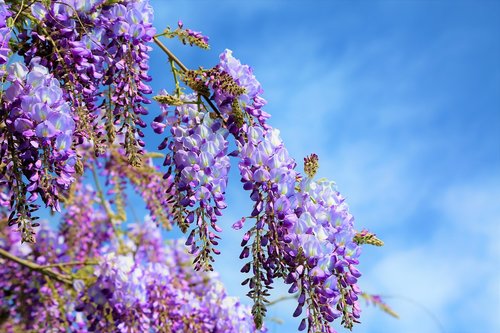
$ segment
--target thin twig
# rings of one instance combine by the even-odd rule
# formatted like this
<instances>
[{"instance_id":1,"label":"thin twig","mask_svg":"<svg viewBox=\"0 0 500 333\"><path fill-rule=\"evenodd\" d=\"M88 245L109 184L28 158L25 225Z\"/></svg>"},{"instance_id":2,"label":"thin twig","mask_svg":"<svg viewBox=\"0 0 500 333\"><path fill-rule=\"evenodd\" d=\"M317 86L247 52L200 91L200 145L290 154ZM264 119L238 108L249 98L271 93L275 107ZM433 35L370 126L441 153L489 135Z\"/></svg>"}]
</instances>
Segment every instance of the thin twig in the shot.
<instances>
[{"instance_id":1,"label":"thin twig","mask_svg":"<svg viewBox=\"0 0 500 333\"><path fill-rule=\"evenodd\" d=\"M295 299L299 298L298 297L297 295L283 295L268 303L266 304L269 306L271 306L283 301Z\"/></svg>"},{"instance_id":2,"label":"thin twig","mask_svg":"<svg viewBox=\"0 0 500 333\"><path fill-rule=\"evenodd\" d=\"M96 169L93 164L90 167L94 181L98 197L100 200L102 205L105 210L108 217L112 222L115 222L117 218L115 214L112 210L108 202L105 197L99 181L98 176Z\"/></svg>"},{"instance_id":3,"label":"thin twig","mask_svg":"<svg viewBox=\"0 0 500 333\"><path fill-rule=\"evenodd\" d=\"M166 53L169 58L179 66L181 70L185 72L189 71L189 69L171 52L157 37L159 36L154 36L153 39L156 44ZM203 98L209 105L216 114L225 122L225 120L222 115L218 109L208 97L204 96L202 96Z\"/></svg>"},{"instance_id":4,"label":"thin twig","mask_svg":"<svg viewBox=\"0 0 500 333\"><path fill-rule=\"evenodd\" d=\"M153 38L155 43L166 53L171 60L172 60L185 72L189 71L189 69L172 53L155 35Z\"/></svg>"}]
</instances>

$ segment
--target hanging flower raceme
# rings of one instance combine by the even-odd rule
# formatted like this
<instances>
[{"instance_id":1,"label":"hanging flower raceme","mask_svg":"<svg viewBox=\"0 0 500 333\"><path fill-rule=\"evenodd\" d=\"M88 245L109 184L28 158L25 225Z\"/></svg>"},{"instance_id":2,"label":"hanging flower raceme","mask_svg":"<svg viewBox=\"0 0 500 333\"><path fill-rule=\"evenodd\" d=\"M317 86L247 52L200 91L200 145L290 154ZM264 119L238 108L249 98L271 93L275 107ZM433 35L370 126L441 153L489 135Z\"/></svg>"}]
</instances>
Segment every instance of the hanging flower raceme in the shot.
<instances>
[{"instance_id":1,"label":"hanging flower raceme","mask_svg":"<svg viewBox=\"0 0 500 333\"><path fill-rule=\"evenodd\" d=\"M113 186L107 193L114 196L113 201L117 209L117 213L124 222L126 220L124 209L126 198L126 187L129 182L136 192L144 199L146 206L153 221L167 229L172 229L172 224L175 220L172 198L174 194L172 190L173 186L171 178L164 178L158 167L154 165L152 158L149 158L149 163L144 163L132 169L123 153L123 149L112 149L105 155L106 159L105 168L103 174L107 179L107 185Z\"/></svg>"},{"instance_id":2,"label":"hanging flower raceme","mask_svg":"<svg viewBox=\"0 0 500 333\"><path fill-rule=\"evenodd\" d=\"M42 64L67 86L67 99L78 116L76 134L81 143L86 138L93 143L96 155L105 153L106 146L113 144L118 133L121 139L119 143L123 146L130 163L135 166L140 164L144 143L141 139L144 135L141 129L147 124L140 118L148 113L144 105L151 102L144 96L151 93L151 89L147 83L152 79L148 74L148 54L151 48L148 44L156 31L152 25L153 11L148 0L111 2L97 1L76 1L64 0L47 4L37 2L31 6L32 15L39 21L30 33L23 31L19 36L22 46L19 52L28 64L34 57L40 57Z\"/></svg>"},{"instance_id":3,"label":"hanging flower raceme","mask_svg":"<svg viewBox=\"0 0 500 333\"><path fill-rule=\"evenodd\" d=\"M69 195L66 199L65 204L66 209L59 226L59 233L65 240L67 244L67 252L72 261L83 261L88 258L99 257L101 247L110 242L113 234L113 228L112 223L102 208L98 206L99 203L97 194L93 188L89 186L85 186L78 181L73 186Z\"/></svg>"},{"instance_id":4,"label":"hanging flower raceme","mask_svg":"<svg viewBox=\"0 0 500 333\"><path fill-rule=\"evenodd\" d=\"M212 253L218 254L218 250L211 246L216 245L218 236L212 231L218 232L222 229L216 224L222 209L226 208L225 193L229 168L229 158L227 154L228 143L227 138L228 132L223 126L221 119L213 119L209 113L198 104L196 95L187 95L182 98L184 104L175 107L173 111L169 109L167 104L162 106L162 115L156 118L152 126L159 132L163 132L163 120L170 128L170 136L164 139L159 148L168 150L164 165L168 166L168 170L164 177L172 179L172 189L174 205L174 214L182 230L187 231L193 224L195 227L188 238L187 244L191 246L191 252L197 256L196 264L197 268L211 269Z\"/></svg>"},{"instance_id":5,"label":"hanging flower raceme","mask_svg":"<svg viewBox=\"0 0 500 333\"><path fill-rule=\"evenodd\" d=\"M300 181L298 191L284 201L288 205L295 207L295 214L282 221L287 227L287 252L289 262L296 262L287 277L286 282L291 284L290 291L299 291L303 297L299 298L299 305L294 315L299 316L304 305L308 308L307 319L309 326L321 331L328 331L328 323L341 316L342 322L347 328L351 328L354 322L358 322L360 311L358 300L360 290L356 283L361 274L355 266L359 263L358 259L361 249L359 245L353 241L356 233L353 227L353 219L343 198L337 191L333 182L325 180L315 181L308 177Z\"/></svg>"},{"instance_id":6,"label":"hanging flower raceme","mask_svg":"<svg viewBox=\"0 0 500 333\"><path fill-rule=\"evenodd\" d=\"M238 89L224 89L225 85L214 79L208 82L215 91L214 99L237 140L240 174L244 189L250 192L250 198L255 203L249 218L255 219L256 223L245 235L242 243L243 249L240 259L251 258L243 267L242 272L253 272L252 277L243 281L250 286L249 296L254 299L253 314L258 327L265 314L265 303L274 279L280 277L291 286L290 292L299 294L299 304L293 316L300 316L305 306L306 316L300 326L303 330L307 325L312 331L332 332L330 322L341 316L344 326L351 328L353 323L358 321L359 315L358 295L360 291L356 283L360 273L355 267L360 248L354 241L353 219L344 200L336 190L333 183L325 180L315 182L312 178L318 167L316 154L306 159L306 178L302 177L295 169L296 163L289 155L276 129L265 123L269 115L261 109L265 102L260 96L262 90L250 68L233 57L231 51L227 50L220 56L219 73L227 73L244 92L233 93ZM246 217L234 224L237 229L241 228Z\"/></svg>"},{"instance_id":7,"label":"hanging flower raceme","mask_svg":"<svg viewBox=\"0 0 500 333\"><path fill-rule=\"evenodd\" d=\"M0 181L10 197L9 204L15 208L9 219L9 225L17 224L19 229L22 233L24 241L34 241L33 226L38 224L32 222L31 213L36 210L35 200L40 196L46 205L59 211L59 197L61 193L67 190L74 179L76 155L72 148L72 138L75 125L70 107L63 97L63 92L57 80L48 72L47 68L33 61L29 69L20 63L15 63L9 66L7 79L10 85L4 94L4 106L7 113L4 121L5 127L2 132L2 147L0 156L7 172L3 173Z\"/></svg>"},{"instance_id":8,"label":"hanging flower raceme","mask_svg":"<svg viewBox=\"0 0 500 333\"><path fill-rule=\"evenodd\" d=\"M86 139L92 141L97 154L101 154L104 149L105 140L103 136L104 127L97 122L101 112L98 105L100 98L100 91L106 66L103 55L106 51L103 36L104 29L97 24L100 10L96 1L56 1L47 3L37 2L31 6L31 13L40 23L34 24L31 31L21 31L19 36L21 48L18 53L23 56L26 64L36 57L58 80L65 84L65 98L70 104L77 118L75 135L79 143Z\"/></svg>"},{"instance_id":9,"label":"hanging flower raceme","mask_svg":"<svg viewBox=\"0 0 500 333\"><path fill-rule=\"evenodd\" d=\"M107 100L112 106L107 107L108 114L104 114L108 123L108 135L113 142L113 127L117 127L117 133L124 133L124 140L122 144L131 165L138 166L141 161L140 156L143 152L144 143L141 138L145 135L140 128L146 127L146 123L140 117L149 113L143 105L151 102L144 96L152 92L151 87L146 83L152 80L148 73L148 53L152 48L148 45L155 33L155 29L152 25L153 15L153 10L148 0L141 1L124 1L109 7L102 11L97 25L104 28L104 37L106 38L104 58L108 66L104 79L104 84L109 86Z\"/></svg>"}]
</instances>

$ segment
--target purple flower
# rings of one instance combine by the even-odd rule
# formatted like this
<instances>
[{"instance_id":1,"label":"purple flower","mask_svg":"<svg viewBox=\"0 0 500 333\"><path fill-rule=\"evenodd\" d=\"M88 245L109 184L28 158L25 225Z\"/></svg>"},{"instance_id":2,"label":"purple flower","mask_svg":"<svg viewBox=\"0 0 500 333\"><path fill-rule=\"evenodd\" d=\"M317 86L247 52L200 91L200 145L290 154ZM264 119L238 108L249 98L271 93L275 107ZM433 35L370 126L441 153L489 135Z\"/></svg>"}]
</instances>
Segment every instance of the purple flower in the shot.
<instances>
[{"instance_id":1,"label":"purple flower","mask_svg":"<svg viewBox=\"0 0 500 333\"><path fill-rule=\"evenodd\" d=\"M35 131L36 135L40 138L51 138L55 136L57 132L56 128L54 126L51 122L46 120L40 123L36 126Z\"/></svg>"},{"instance_id":2,"label":"purple flower","mask_svg":"<svg viewBox=\"0 0 500 333\"><path fill-rule=\"evenodd\" d=\"M260 84L256 79L251 68L247 65L242 65L239 60L233 57L231 50L226 49L220 56L220 64L221 69L231 75L238 85L244 88L246 92L240 98L241 101L248 104L258 95L262 94L263 91Z\"/></svg>"}]
</instances>

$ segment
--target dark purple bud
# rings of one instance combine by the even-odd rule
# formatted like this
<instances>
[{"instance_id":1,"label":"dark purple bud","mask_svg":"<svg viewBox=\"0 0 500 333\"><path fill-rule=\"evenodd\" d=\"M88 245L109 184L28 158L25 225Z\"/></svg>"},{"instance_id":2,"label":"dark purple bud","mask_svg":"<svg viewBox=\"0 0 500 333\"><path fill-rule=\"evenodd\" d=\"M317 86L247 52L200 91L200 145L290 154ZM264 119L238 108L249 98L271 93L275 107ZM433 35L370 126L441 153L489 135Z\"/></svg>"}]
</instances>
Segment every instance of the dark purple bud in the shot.
<instances>
[{"instance_id":1,"label":"dark purple bud","mask_svg":"<svg viewBox=\"0 0 500 333\"><path fill-rule=\"evenodd\" d=\"M345 279L348 284L352 285L356 283L357 281L357 280L354 276L349 273L346 273L345 275Z\"/></svg>"},{"instance_id":2,"label":"dark purple bud","mask_svg":"<svg viewBox=\"0 0 500 333\"><path fill-rule=\"evenodd\" d=\"M249 255L249 247L247 246L245 246L239 257L241 259L247 258Z\"/></svg>"},{"instance_id":3,"label":"dark purple bud","mask_svg":"<svg viewBox=\"0 0 500 333\"><path fill-rule=\"evenodd\" d=\"M237 150L235 150L231 152L227 155L233 157L237 157L239 155L239 151Z\"/></svg>"},{"instance_id":4,"label":"dark purple bud","mask_svg":"<svg viewBox=\"0 0 500 333\"><path fill-rule=\"evenodd\" d=\"M217 232L222 232L223 230L223 229L214 223L211 224L211 225L213 229Z\"/></svg>"},{"instance_id":5,"label":"dark purple bud","mask_svg":"<svg viewBox=\"0 0 500 333\"><path fill-rule=\"evenodd\" d=\"M194 236L195 232L195 230L192 230L190 234L185 243L186 246L192 245L193 243Z\"/></svg>"},{"instance_id":6,"label":"dark purple bud","mask_svg":"<svg viewBox=\"0 0 500 333\"><path fill-rule=\"evenodd\" d=\"M194 212L190 212L187 216L186 218L186 222L189 224L191 224L194 220Z\"/></svg>"},{"instance_id":7,"label":"dark purple bud","mask_svg":"<svg viewBox=\"0 0 500 333\"><path fill-rule=\"evenodd\" d=\"M249 272L251 267L251 263L249 261L248 263L244 265L240 271L243 273L247 273Z\"/></svg>"},{"instance_id":8,"label":"dark purple bud","mask_svg":"<svg viewBox=\"0 0 500 333\"><path fill-rule=\"evenodd\" d=\"M305 303L305 294L306 293L302 292L299 297L298 300L298 302L300 305L304 305Z\"/></svg>"},{"instance_id":9,"label":"dark purple bud","mask_svg":"<svg viewBox=\"0 0 500 333\"><path fill-rule=\"evenodd\" d=\"M285 283L289 284L293 283L297 281L297 273L295 272L290 272L287 276L285 280Z\"/></svg>"},{"instance_id":10,"label":"dark purple bud","mask_svg":"<svg viewBox=\"0 0 500 333\"><path fill-rule=\"evenodd\" d=\"M241 244L242 247L246 245L251 236L250 232L246 232L243 237Z\"/></svg>"},{"instance_id":11,"label":"dark purple bud","mask_svg":"<svg viewBox=\"0 0 500 333\"><path fill-rule=\"evenodd\" d=\"M299 288L298 287L297 283L294 282L290 287L288 291L291 295L292 294L298 291Z\"/></svg>"},{"instance_id":12,"label":"dark purple bud","mask_svg":"<svg viewBox=\"0 0 500 333\"><path fill-rule=\"evenodd\" d=\"M251 194L250 197L251 200L254 201L258 201L260 198L259 191L256 189L254 189Z\"/></svg>"},{"instance_id":13,"label":"dark purple bud","mask_svg":"<svg viewBox=\"0 0 500 333\"><path fill-rule=\"evenodd\" d=\"M295 310L293 314L293 317L297 317L301 315L302 311L302 309L303 305L301 304L299 304Z\"/></svg>"},{"instance_id":14,"label":"dark purple bud","mask_svg":"<svg viewBox=\"0 0 500 333\"><path fill-rule=\"evenodd\" d=\"M303 318L300 323L298 329L299 331L303 331L306 327L306 320L307 319Z\"/></svg>"},{"instance_id":15,"label":"dark purple bud","mask_svg":"<svg viewBox=\"0 0 500 333\"><path fill-rule=\"evenodd\" d=\"M166 124L158 122L153 121L151 124L151 127L155 133L160 134L162 134L163 133L165 128L166 128Z\"/></svg>"},{"instance_id":16,"label":"dark purple bud","mask_svg":"<svg viewBox=\"0 0 500 333\"><path fill-rule=\"evenodd\" d=\"M168 144L168 138L165 138L160 144L158 147L158 150L162 150L166 148Z\"/></svg>"},{"instance_id":17,"label":"dark purple bud","mask_svg":"<svg viewBox=\"0 0 500 333\"><path fill-rule=\"evenodd\" d=\"M350 265L348 266L351 273L354 277L358 278L362 275L361 274L353 265Z\"/></svg>"}]
</instances>

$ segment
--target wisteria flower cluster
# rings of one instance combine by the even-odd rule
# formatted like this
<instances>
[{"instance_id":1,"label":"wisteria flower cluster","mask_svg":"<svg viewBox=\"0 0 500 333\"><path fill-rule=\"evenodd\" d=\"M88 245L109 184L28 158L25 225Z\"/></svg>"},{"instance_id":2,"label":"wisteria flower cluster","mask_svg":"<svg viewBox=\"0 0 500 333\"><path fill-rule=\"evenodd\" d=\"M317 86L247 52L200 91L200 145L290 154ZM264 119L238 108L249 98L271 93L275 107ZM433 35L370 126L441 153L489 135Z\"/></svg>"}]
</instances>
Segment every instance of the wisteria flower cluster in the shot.
<instances>
[{"instance_id":1,"label":"wisteria flower cluster","mask_svg":"<svg viewBox=\"0 0 500 333\"><path fill-rule=\"evenodd\" d=\"M47 68L37 63L34 58L29 69L22 64L16 62L9 66L7 73L7 78L11 84L4 92L4 104L9 113L5 115L2 151L8 172L2 178L2 183L10 185L6 193L10 204L16 207L17 214L11 216L9 224L17 224L23 235L23 240L28 240L34 237L30 214L35 202L40 194L45 204L59 211L59 193L68 189L74 178L75 153L72 149L72 137L75 126L69 105L63 97L63 92L58 81L48 72ZM29 193L28 198L24 196Z\"/></svg>"},{"instance_id":2,"label":"wisteria flower cluster","mask_svg":"<svg viewBox=\"0 0 500 333\"><path fill-rule=\"evenodd\" d=\"M162 114L155 119L153 126L159 134L163 132L162 121L166 120L165 125L170 127L170 136L163 140L159 148L169 150L163 164L169 167L165 176L172 180L173 199L175 200L174 215L179 217L179 226L187 231L191 224L197 226L191 231L186 244L192 247L190 252L197 255L196 266L211 269L212 253L218 254L218 250L211 246L216 245L218 236L212 231L220 232L221 228L216 224L222 209L226 208L225 194L230 163L227 154L228 144L227 137L230 133L223 126L222 119L213 119L210 114L198 103L196 95L185 95L182 104L169 111L169 105L162 104Z\"/></svg>"},{"instance_id":3,"label":"wisteria flower cluster","mask_svg":"<svg viewBox=\"0 0 500 333\"><path fill-rule=\"evenodd\" d=\"M68 85L68 96L80 121L80 135L93 141L98 154L103 153L105 142L114 143L116 133L124 134L122 144L131 164L138 165L144 144L142 140L143 132L139 129L147 126L140 116L147 114L144 104L150 103L145 95L152 93L148 83L151 79L148 74L148 53L152 48L148 45L156 30L152 27L153 11L148 1L95 1L84 1L51 2L49 7L38 1L31 7L32 13L42 24L35 25L31 34L21 34L22 41L26 47L21 50L26 60L39 56L43 58L44 64ZM103 134L102 124L98 122L100 116L107 120L104 125L107 135ZM101 87L108 91L104 95ZM49 52L56 56L47 57Z\"/></svg>"},{"instance_id":4,"label":"wisteria flower cluster","mask_svg":"<svg viewBox=\"0 0 500 333\"><path fill-rule=\"evenodd\" d=\"M97 206L93 209L91 196L93 188L78 188L76 195L82 194L90 214L74 215L80 209L78 200L67 206L71 212L62 219L59 231L45 229L39 233L38 241L34 247L21 243L20 235L3 228L0 237L0 249L7 251L21 260L30 260L40 273L34 273L27 267L18 268L19 263L1 260L0 272L4 278L0 284L0 312L2 316L0 326L4 332L41 331L48 325L55 331L88 332L242 332L254 332L255 328L249 308L239 303L237 299L227 295L216 274L195 272L192 264L193 258L188 253L182 241L163 243L160 231L149 217L142 224L128 226L123 238L110 237L111 220L104 218L102 207ZM74 234L82 235L82 242L89 255L78 254L70 256L75 245ZM89 231L93 228L92 237L87 237L79 232L83 229ZM64 278L66 272L72 272L73 282ZM54 282L47 276L49 272L58 278ZM57 272L48 267L58 267ZM100 240L98 245L93 240Z\"/></svg>"},{"instance_id":5,"label":"wisteria flower cluster","mask_svg":"<svg viewBox=\"0 0 500 333\"><path fill-rule=\"evenodd\" d=\"M246 120L232 128L238 145L239 167L243 188L250 192L250 199L255 202L249 217L255 219L255 225L246 233L242 243L243 249L240 258L252 258L242 267L242 272L253 272L252 277L243 281L250 286L249 296L255 300L253 311L257 323L264 317L268 292L275 278L282 277L286 283L291 284L290 292L299 294L299 304L293 316L301 316L303 307L307 308L306 315L299 328L331 333L330 322L341 316L346 328L351 328L354 322L358 322L360 311L358 300L360 290L356 283L361 274L355 267L359 262L360 247L354 240L355 234L353 219L343 198L336 189L334 183L325 180L313 181L318 165L318 157L314 154L305 159L305 176L301 176L295 169L296 163L289 155L279 135L279 131L267 124L268 114L261 110L265 102L259 95L263 91L248 65L243 65L226 50L221 56L218 68L231 76L235 83L244 89L244 93L235 95L224 91L216 92L215 99L219 108L229 114L228 121L234 121L235 103L240 106ZM245 216L233 226L239 230L247 218Z\"/></svg>"},{"instance_id":6,"label":"wisteria flower cluster","mask_svg":"<svg viewBox=\"0 0 500 333\"><path fill-rule=\"evenodd\" d=\"M153 223L147 220L142 226L131 226L129 242L126 246L129 251L126 255L116 255L112 252L103 258L103 263L93 272L97 278L91 286L80 294L80 304L76 307L76 311L82 311L90 321L92 330L107 331L109 323L101 320L106 311L110 312L118 331L123 332L137 331L144 332L157 332L168 327L171 332L251 332L256 330L249 309L241 304L235 299L226 295L224 289L213 273L197 274L192 265L192 260L180 241L168 243L168 247L164 248L159 231Z\"/></svg>"},{"instance_id":7,"label":"wisteria flower cluster","mask_svg":"<svg viewBox=\"0 0 500 333\"><path fill-rule=\"evenodd\" d=\"M364 297L391 313L380 298L366 296L357 285L361 274L358 267L362 244L380 245L384 244L368 230L357 232L346 202L332 181L314 178L320 164L316 153L306 157L302 173L281 139L279 130L271 126L262 87L250 66L243 64L225 49L214 68L188 69L158 38L165 37L208 50L208 37L178 22L175 30L168 28L158 35L153 25L154 12L148 0L38 0L32 1L0 0L0 244L0 332L40 332L49 328L57 332L266 332L265 317L275 281L285 282L298 305L292 315L301 319L298 329L310 332L335 332L332 323L337 321L350 330L360 319L359 297ZM213 268L220 239L231 231L223 213L228 203L227 193L232 162L253 207L231 226L241 230L242 285L246 285L253 306L247 306L227 294ZM174 84L154 97L160 110L155 118L149 116L150 93L149 56L153 42L167 54ZM131 189L142 198L149 214L141 223L129 201L136 199ZM158 151L146 152L146 134L153 132L161 136ZM186 235L184 240L165 241L165 230L178 229ZM58 223L37 220L46 210L62 216Z\"/></svg>"},{"instance_id":8,"label":"wisteria flower cluster","mask_svg":"<svg viewBox=\"0 0 500 333\"><path fill-rule=\"evenodd\" d=\"M3 141L0 153L2 172L1 205L16 207L8 222L12 225L17 224L23 235L23 241L34 241L34 234L32 225L36 225L34 213L39 205L36 201L39 196L47 206L55 210L60 210L60 199L73 181L74 174L83 172L84 160L79 150L89 142L97 156L104 154L106 150L118 146L123 147L119 152L126 157L130 165L140 166L144 152L143 129L147 124L140 118L148 113L144 105L151 103L145 96L152 92L147 83L151 80L148 74L148 53L152 48L148 45L156 30L152 27L153 10L147 1L35 1L28 4L16 1L0 2L0 65L5 65L12 53L16 53L24 61L12 63L3 76L2 105L0 135ZM16 42L8 44L14 29Z\"/></svg>"}]
</instances>

